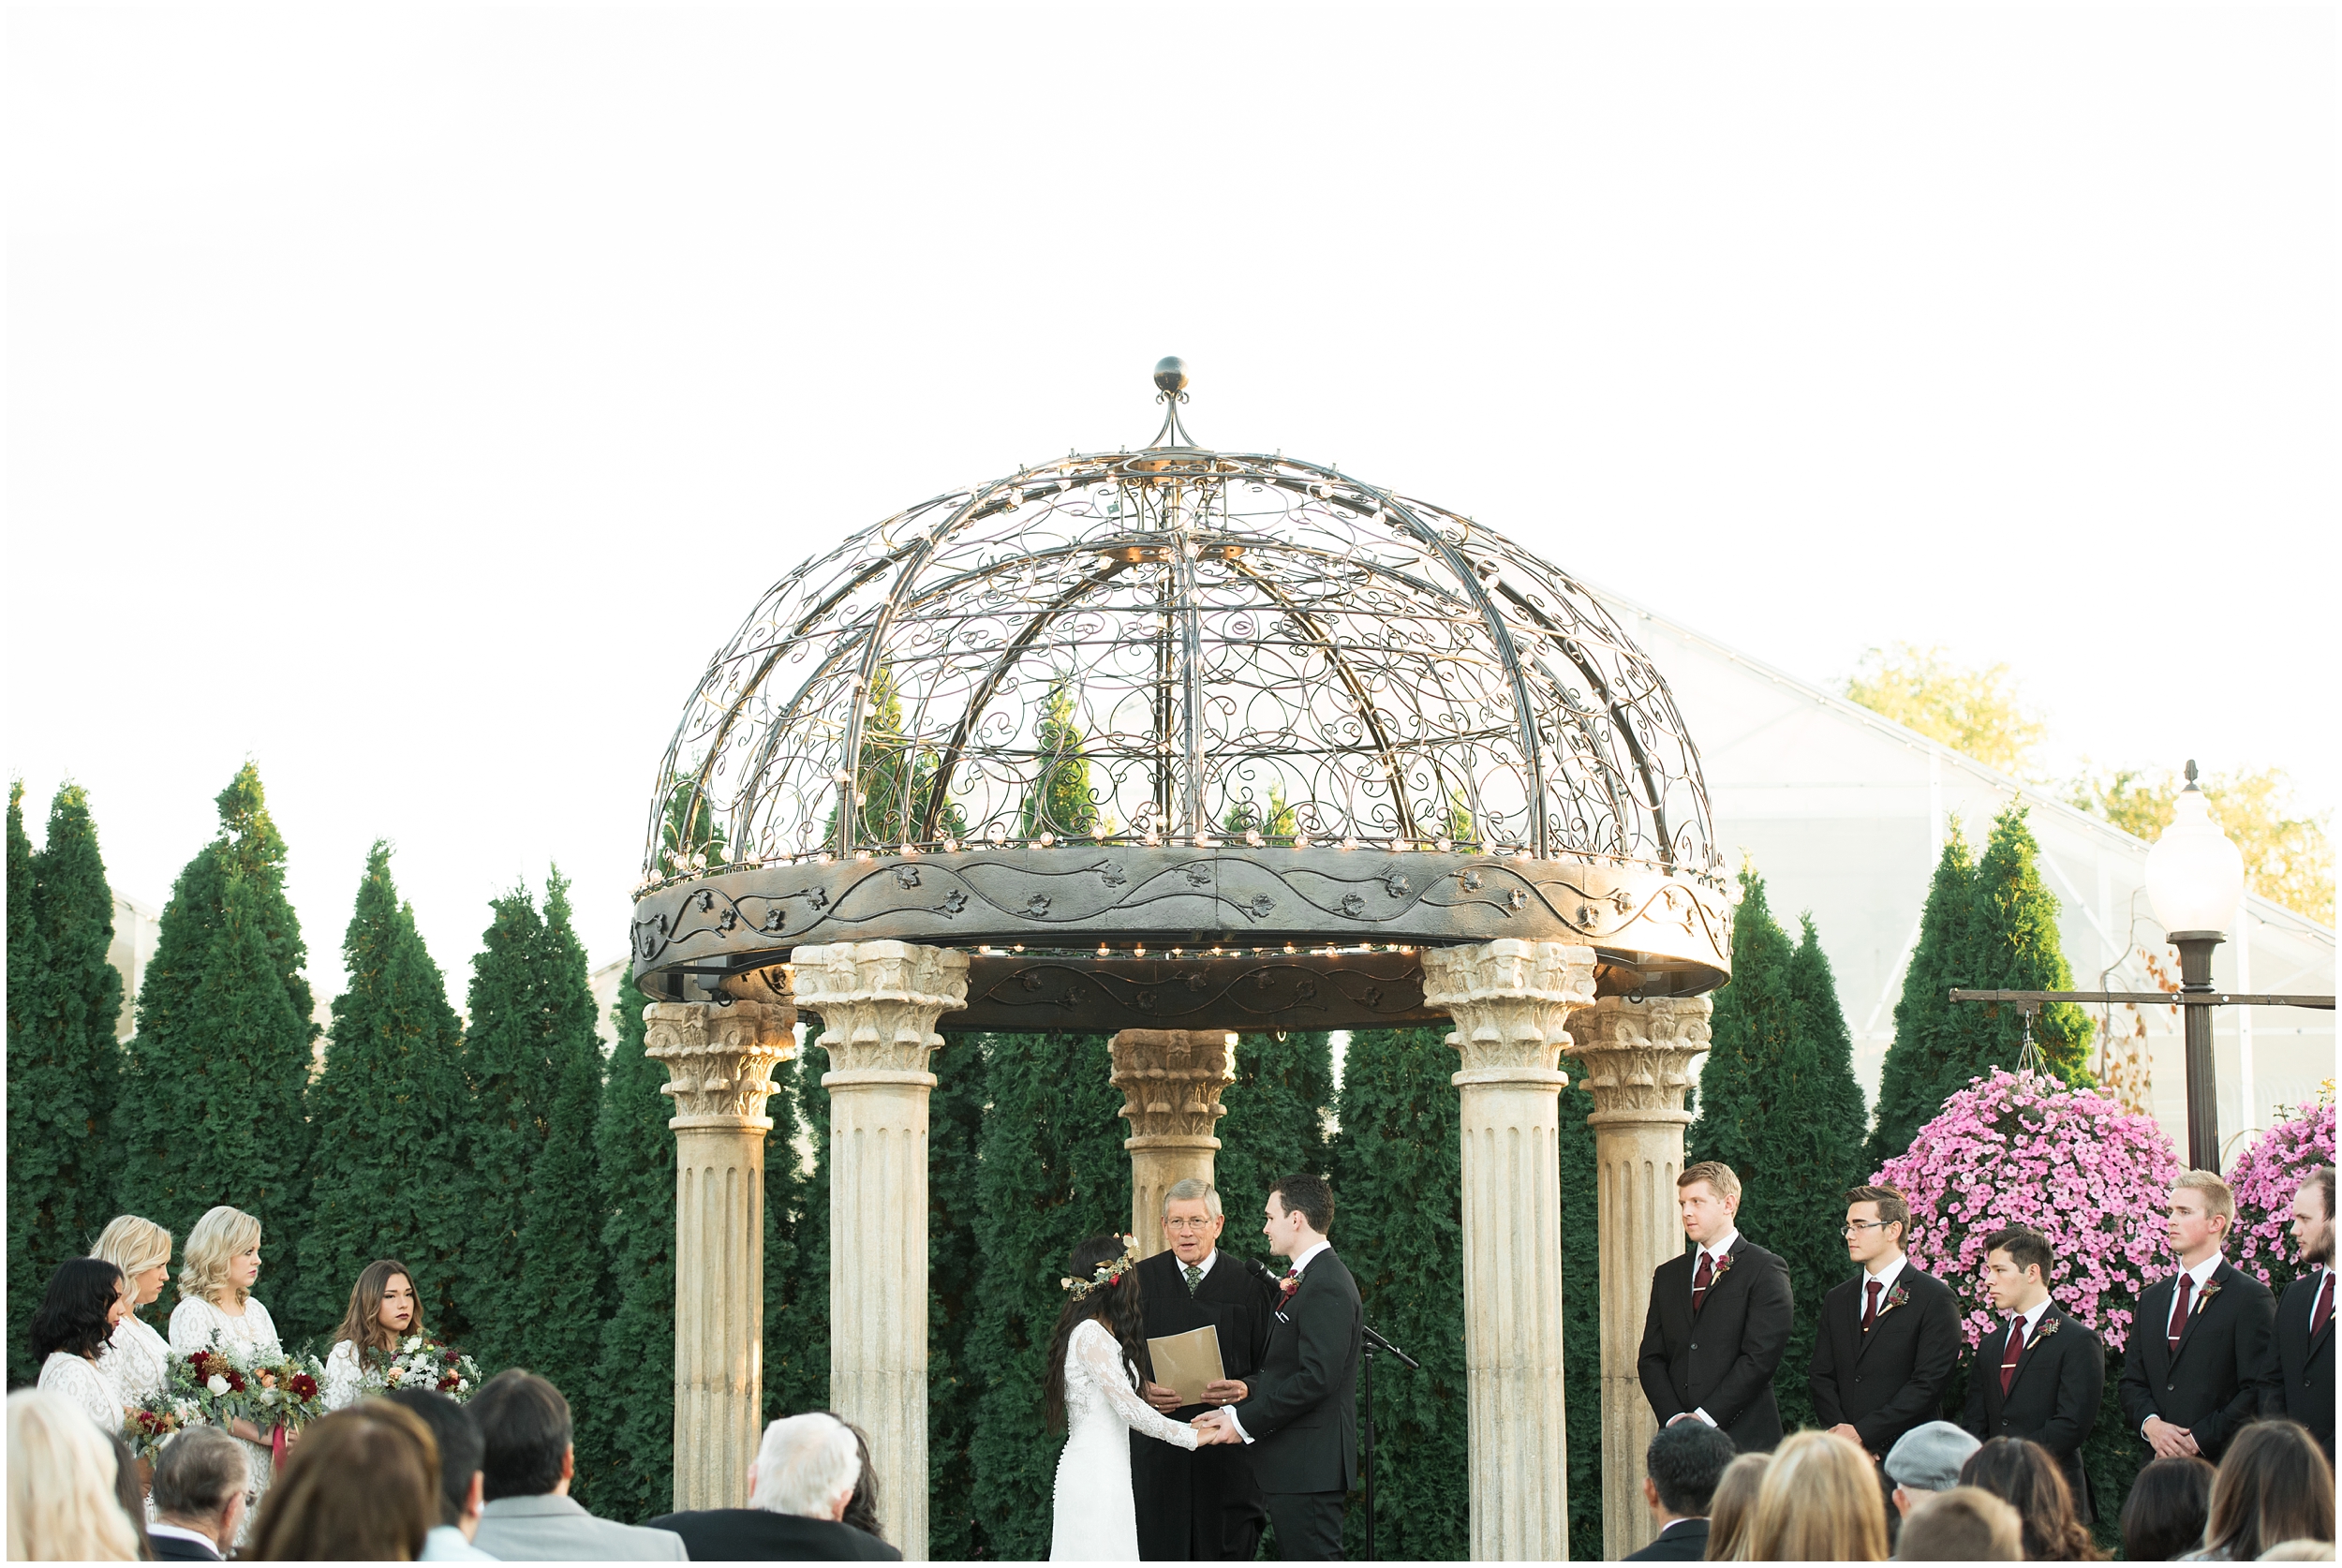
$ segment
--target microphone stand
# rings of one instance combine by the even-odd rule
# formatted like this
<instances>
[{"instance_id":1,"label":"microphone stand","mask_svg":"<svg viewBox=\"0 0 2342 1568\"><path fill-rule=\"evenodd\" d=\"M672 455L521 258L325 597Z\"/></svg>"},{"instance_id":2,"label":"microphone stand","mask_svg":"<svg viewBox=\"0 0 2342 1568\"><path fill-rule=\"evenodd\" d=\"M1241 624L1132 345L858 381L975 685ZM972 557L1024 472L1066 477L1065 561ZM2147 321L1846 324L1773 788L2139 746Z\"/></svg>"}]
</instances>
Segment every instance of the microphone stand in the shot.
<instances>
[{"instance_id":1,"label":"microphone stand","mask_svg":"<svg viewBox=\"0 0 2342 1568\"><path fill-rule=\"evenodd\" d=\"M1386 1354L1410 1369L1419 1369L1419 1364L1370 1324L1362 1324L1361 1347L1364 1389L1363 1459L1366 1520L1365 1535L1366 1560L1377 1561L1374 1462L1375 1431L1373 1416L1373 1368L1377 1353Z\"/></svg>"}]
</instances>

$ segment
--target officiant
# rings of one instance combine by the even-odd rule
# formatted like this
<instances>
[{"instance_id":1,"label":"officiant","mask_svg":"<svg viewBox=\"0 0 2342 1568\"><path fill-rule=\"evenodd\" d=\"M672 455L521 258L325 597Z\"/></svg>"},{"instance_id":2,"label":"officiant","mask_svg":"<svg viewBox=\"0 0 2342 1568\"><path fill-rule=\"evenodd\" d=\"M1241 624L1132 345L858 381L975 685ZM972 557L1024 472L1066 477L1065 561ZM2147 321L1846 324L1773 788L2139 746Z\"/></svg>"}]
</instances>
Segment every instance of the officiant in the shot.
<instances>
[{"instance_id":1,"label":"officiant","mask_svg":"<svg viewBox=\"0 0 2342 1568\"><path fill-rule=\"evenodd\" d=\"M1174 1389L1153 1382L1151 1363L1145 1396L1156 1409L1184 1422L1207 1410L1243 1399L1267 1346L1270 1318L1266 1291L1237 1258L1219 1252L1217 1244L1224 1220L1221 1201L1212 1185L1193 1177L1177 1182L1166 1191L1162 1220L1170 1248L1138 1264L1145 1304L1145 1335L1151 1340L1208 1327L1216 1332L1223 1378L1204 1387L1202 1403L1186 1403ZM1139 1554L1146 1561L1252 1561L1266 1517L1265 1504L1244 1444L1208 1445L1191 1452L1134 1432L1130 1446Z\"/></svg>"}]
</instances>

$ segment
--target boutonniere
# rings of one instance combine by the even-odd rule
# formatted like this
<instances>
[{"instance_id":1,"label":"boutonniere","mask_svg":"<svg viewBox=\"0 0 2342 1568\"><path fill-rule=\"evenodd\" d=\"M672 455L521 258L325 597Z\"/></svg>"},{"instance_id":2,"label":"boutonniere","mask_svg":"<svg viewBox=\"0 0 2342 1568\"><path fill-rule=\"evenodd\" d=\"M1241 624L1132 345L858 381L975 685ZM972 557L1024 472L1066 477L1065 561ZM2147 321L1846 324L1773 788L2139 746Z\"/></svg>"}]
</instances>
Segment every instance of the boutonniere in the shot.
<instances>
[{"instance_id":1,"label":"boutonniere","mask_svg":"<svg viewBox=\"0 0 2342 1568\"><path fill-rule=\"evenodd\" d=\"M1877 1315L1881 1318L1898 1306L1907 1304L1909 1298L1907 1289L1903 1282L1899 1281L1896 1285L1889 1291Z\"/></svg>"},{"instance_id":2,"label":"boutonniere","mask_svg":"<svg viewBox=\"0 0 2342 1568\"><path fill-rule=\"evenodd\" d=\"M1279 1282L1280 1297L1279 1304L1281 1308L1288 1304L1297 1293L1301 1281L1298 1274L1290 1272Z\"/></svg>"},{"instance_id":3,"label":"boutonniere","mask_svg":"<svg viewBox=\"0 0 2342 1568\"><path fill-rule=\"evenodd\" d=\"M2065 1320L2061 1318L2045 1318L2040 1324L2033 1337L2036 1340L2049 1337L2057 1331Z\"/></svg>"},{"instance_id":4,"label":"boutonniere","mask_svg":"<svg viewBox=\"0 0 2342 1568\"><path fill-rule=\"evenodd\" d=\"M2206 1282L2198 1293L2191 1311L2191 1315L2203 1309L2204 1306L2219 1294L2223 1287L2216 1280Z\"/></svg>"},{"instance_id":5,"label":"boutonniere","mask_svg":"<svg viewBox=\"0 0 2342 1568\"><path fill-rule=\"evenodd\" d=\"M1714 1275L1718 1280L1730 1271L1734 1262L1732 1255L1727 1252L1717 1257L1714 1265Z\"/></svg>"}]
</instances>

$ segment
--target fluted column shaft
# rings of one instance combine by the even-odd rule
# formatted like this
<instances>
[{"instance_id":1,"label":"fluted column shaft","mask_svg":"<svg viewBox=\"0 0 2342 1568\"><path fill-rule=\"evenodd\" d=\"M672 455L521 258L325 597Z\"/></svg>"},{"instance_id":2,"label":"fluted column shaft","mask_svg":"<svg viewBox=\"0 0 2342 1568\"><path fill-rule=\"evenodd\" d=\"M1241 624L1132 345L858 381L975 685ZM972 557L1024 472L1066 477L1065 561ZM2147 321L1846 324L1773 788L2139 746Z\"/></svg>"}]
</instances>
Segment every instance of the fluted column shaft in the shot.
<instances>
[{"instance_id":1,"label":"fluted column shaft","mask_svg":"<svg viewBox=\"0 0 2342 1568\"><path fill-rule=\"evenodd\" d=\"M940 1014L965 1007L969 957L959 951L885 940L798 948L793 957L799 1005L820 1014L831 1070L821 1078L830 1101L832 1407L868 1434L886 1534L909 1561L926 1560L928 1528L927 1366L929 1100L937 1078L926 1069L930 1053L943 1043L933 1028Z\"/></svg>"},{"instance_id":2,"label":"fluted column shaft","mask_svg":"<svg viewBox=\"0 0 2342 1568\"><path fill-rule=\"evenodd\" d=\"M1131 1234L1138 1238L1140 1253L1148 1256L1168 1246L1160 1227L1165 1191L1177 1182L1193 1176L1212 1183L1220 1141L1213 1133L1216 1120L1226 1113L1220 1097L1233 1079L1234 1036L1223 1031L1124 1029L1110 1041L1114 1067L1109 1080L1125 1093L1126 1102L1118 1114L1129 1121L1134 1134L1124 1142L1133 1162Z\"/></svg>"},{"instance_id":3,"label":"fluted column shaft","mask_svg":"<svg viewBox=\"0 0 2342 1568\"><path fill-rule=\"evenodd\" d=\"M795 1054L793 1005L782 1001L655 1002L645 1006L645 1055L667 1063L671 1078L661 1090L675 1099L677 1113L669 1123L677 1138L674 1506L679 1510L745 1506L749 1470L760 1438L764 1158L772 1120L763 1114L773 1066Z\"/></svg>"},{"instance_id":4,"label":"fluted column shaft","mask_svg":"<svg viewBox=\"0 0 2342 1568\"><path fill-rule=\"evenodd\" d=\"M1653 1268L1682 1252L1683 1238L1674 1184L1684 1163L1685 1092L1692 1085L1691 1063L1709 1045L1709 997L1630 999L1609 995L1572 1018L1573 1051L1586 1071L1584 1084L1597 1107L1588 1119L1594 1131L1599 1213L1605 1558L1618 1560L1648 1544L1655 1533L1640 1491L1646 1451L1657 1424L1640 1386L1637 1366Z\"/></svg>"},{"instance_id":5,"label":"fluted column shaft","mask_svg":"<svg viewBox=\"0 0 2342 1568\"><path fill-rule=\"evenodd\" d=\"M1470 1531L1474 1560L1564 1561L1568 1554L1558 1152L1558 1094L1567 1080L1555 1062L1571 1041L1564 1027L1570 1012L1592 1002L1594 953L1585 946L1506 939L1473 947L1425 950L1425 1001L1456 1021L1449 1042L1460 1054L1462 1215L1470 1441Z\"/></svg>"}]
</instances>

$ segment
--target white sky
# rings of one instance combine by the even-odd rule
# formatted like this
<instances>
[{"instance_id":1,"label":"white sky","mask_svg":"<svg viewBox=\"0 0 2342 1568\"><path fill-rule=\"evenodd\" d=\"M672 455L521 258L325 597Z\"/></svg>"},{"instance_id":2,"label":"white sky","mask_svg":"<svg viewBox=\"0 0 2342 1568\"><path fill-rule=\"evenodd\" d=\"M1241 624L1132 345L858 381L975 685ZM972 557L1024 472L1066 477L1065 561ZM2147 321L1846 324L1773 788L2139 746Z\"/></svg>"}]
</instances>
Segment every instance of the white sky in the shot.
<instances>
[{"instance_id":1,"label":"white sky","mask_svg":"<svg viewBox=\"0 0 2342 1568\"><path fill-rule=\"evenodd\" d=\"M2342 794L2332 676L2336 507L2335 14L2332 8L1371 10L1094 5L1052 11L387 9L8 9L7 747L36 820L62 777L89 786L115 886L156 905L215 824L211 798L249 754L292 849L292 892L327 989L368 842L381 835L459 1000L490 895L556 860L571 876L595 961L619 956L657 761L699 673L763 588L814 550L917 498L1063 452L1145 440L1157 356L1188 359L1199 441L1311 456L1476 516L1571 570L1813 680L1842 677L1867 645L1902 637L2012 664L2055 722L2052 761L2287 766L2321 808Z\"/></svg>"}]
</instances>

